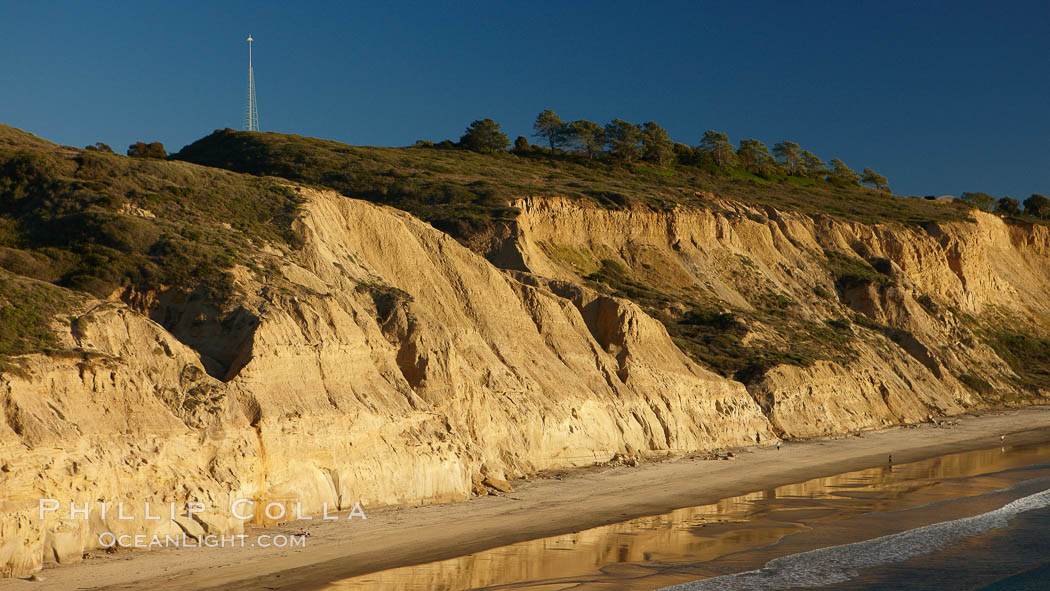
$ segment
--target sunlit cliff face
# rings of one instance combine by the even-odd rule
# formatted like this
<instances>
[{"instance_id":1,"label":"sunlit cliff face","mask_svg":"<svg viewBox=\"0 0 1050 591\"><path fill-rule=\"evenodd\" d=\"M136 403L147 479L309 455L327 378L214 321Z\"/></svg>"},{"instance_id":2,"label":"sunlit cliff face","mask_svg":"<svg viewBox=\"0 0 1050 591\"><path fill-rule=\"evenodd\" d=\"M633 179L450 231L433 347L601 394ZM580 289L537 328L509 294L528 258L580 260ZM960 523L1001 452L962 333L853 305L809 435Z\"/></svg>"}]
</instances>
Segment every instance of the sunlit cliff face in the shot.
<instances>
[{"instance_id":1,"label":"sunlit cliff face","mask_svg":"<svg viewBox=\"0 0 1050 591\"><path fill-rule=\"evenodd\" d=\"M843 432L950 414L1016 390L1014 373L960 318L997 312L1044 330L1050 275L1050 241L1044 228L1010 228L992 216L930 228L872 227L724 203L709 210L598 210L556 200L522 202L516 233L493 263L409 214L325 192L301 189L306 202L295 226L305 245L289 255L260 248L254 270L240 265L233 272L240 321L227 322L236 329L204 339L193 336L193 318L222 316L198 300L160 302L189 320L173 333L123 303L84 300L75 325L55 325L65 345L90 353L74 357L34 355L23 360L25 371L1 376L0 475L0 564L17 576L33 572L45 560L73 561L97 543L97 533L241 532L245 523L228 508L231 497L296 504L304 510L459 500L485 490L483 481L605 461L774 442L780 437ZM812 330L845 316L832 345L849 353L771 367L744 383L717 373L676 346L656 305L608 295L601 281L584 280L605 260L614 261L651 289L677 294L672 300L715 304L746 318L742 342L791 352L793 325ZM201 503L204 511L172 518L119 520L91 509L87 520L64 519L57 511L38 516L40 497L61 502ZM822 263L826 249L890 261L886 284L840 283ZM777 324L773 313L749 315L772 292L792 323ZM996 394L979 393L959 376L975 367Z\"/></svg>"}]
</instances>

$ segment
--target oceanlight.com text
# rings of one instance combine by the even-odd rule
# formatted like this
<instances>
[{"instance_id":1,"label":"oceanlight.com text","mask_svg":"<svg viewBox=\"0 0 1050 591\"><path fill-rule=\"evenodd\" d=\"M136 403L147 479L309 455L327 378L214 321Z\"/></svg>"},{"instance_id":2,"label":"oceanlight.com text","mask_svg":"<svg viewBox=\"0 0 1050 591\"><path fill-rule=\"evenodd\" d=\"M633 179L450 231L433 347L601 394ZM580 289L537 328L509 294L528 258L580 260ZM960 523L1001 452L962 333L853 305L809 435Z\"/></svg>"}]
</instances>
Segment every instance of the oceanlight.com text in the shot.
<instances>
[{"instance_id":1,"label":"oceanlight.com text","mask_svg":"<svg viewBox=\"0 0 1050 591\"><path fill-rule=\"evenodd\" d=\"M307 539L306 535L263 534L253 537L246 534L226 535L207 535L197 538L185 534L165 536L140 534L135 535L127 534L118 535L111 532L104 532L98 535L99 545L103 548L119 547L140 549L179 548L305 548Z\"/></svg>"}]
</instances>

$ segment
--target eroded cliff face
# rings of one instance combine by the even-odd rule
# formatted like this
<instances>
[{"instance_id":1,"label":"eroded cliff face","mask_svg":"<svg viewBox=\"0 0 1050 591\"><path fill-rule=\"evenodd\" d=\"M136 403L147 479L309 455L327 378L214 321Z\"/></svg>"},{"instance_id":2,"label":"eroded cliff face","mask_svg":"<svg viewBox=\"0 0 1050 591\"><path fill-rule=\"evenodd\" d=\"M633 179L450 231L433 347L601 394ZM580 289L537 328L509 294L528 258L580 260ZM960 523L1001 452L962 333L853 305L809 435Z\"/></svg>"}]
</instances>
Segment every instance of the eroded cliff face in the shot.
<instances>
[{"instance_id":1,"label":"eroded cliff face","mask_svg":"<svg viewBox=\"0 0 1050 591\"><path fill-rule=\"evenodd\" d=\"M485 478L514 478L547 469L587 465L613 458L772 443L778 438L850 431L956 412L985 401L957 377L978 370L995 388L1013 389L1013 373L951 310L977 315L995 309L1047 330L1050 242L1046 229L1009 227L993 216L978 215L977 224L949 224L922 229L870 227L713 201L708 210L602 210L560 200L523 200L516 229L484 257L404 212L303 188L306 201L296 227L306 245L292 254L261 248L254 269L236 268L230 309L217 311L183 293L123 294L140 312L118 302L83 301L73 319L57 319L55 326L77 357L30 356L20 360L24 371L0 375L0 572L22 577L49 560L73 563L105 533L230 533L244 526L228 512L232 498L300 505L305 515L328 508L465 500ZM775 292L794 300L795 313L822 323L856 310L895 332L852 326L852 361L821 360L807 366L778 365L747 385L704 368L675 345L664 325L630 300L602 294L601 286L581 279L604 260L615 260L658 289L739 309L752 308L757 293ZM888 259L892 285L843 284L819 262L828 248ZM790 345L788 336L755 322L745 338ZM101 514L98 501L125 502L133 519ZM57 498L62 507L39 519L38 498ZM202 502L206 512L187 519L184 509L189 502ZM162 506L159 520L145 519L144 502ZM89 507L89 518L70 518L69 504ZM170 519L167 502L182 514Z\"/></svg>"},{"instance_id":2,"label":"eroded cliff face","mask_svg":"<svg viewBox=\"0 0 1050 591\"><path fill-rule=\"evenodd\" d=\"M236 327L226 342L211 340L203 357L157 324L119 303L86 302L74 319L56 325L68 343L85 351L84 358L24 358L24 372L3 374L0 388L6 420L0 428L3 464L0 562L11 575L27 575L45 560L74 561L97 544L98 533L230 532L244 526L227 511L231 498L301 504L304 514L316 514L326 502L330 508L466 499L484 478L512 478L546 469L587 465L625 455L722 448L775 440L767 419L742 385L722 378L690 361L670 340L663 326L628 301L604 296L582 286L504 271L408 214L331 194L304 190L309 200L297 225L307 245L293 256L259 254L260 266L280 269L279 277L236 270ZM206 514L170 520L166 503L175 503L181 514L188 502L203 502ZM102 519L99 500L126 502L133 519L121 522L112 510ZM209 333L205 323L194 338L192 320L175 322L186 343ZM62 508L38 519L38 498L58 498ZM89 504L90 519L69 518L69 503ZM202 322L215 316L185 297L182 302ZM161 519L146 520L143 502L161 505ZM172 298L156 296L150 306L173 306ZM245 337L243 318L253 327Z\"/></svg>"},{"instance_id":3,"label":"eroded cliff face","mask_svg":"<svg viewBox=\"0 0 1050 591\"><path fill-rule=\"evenodd\" d=\"M1050 233L1046 226L1010 226L994 215L974 212L976 223L958 222L915 227L898 225L872 226L742 205L707 195L708 208L656 212L646 209L620 210L585 208L569 200L523 200L515 204L522 210L514 232L488 252L495 263L577 283L609 260L629 270L631 276L670 295L670 308L682 301L705 302L727 309L752 310L770 293L784 301L798 319L817 324L834 323L852 315L866 322L842 327L840 336L852 351L849 360L819 359L809 365L780 364L749 384L748 389L780 436L810 436L869 428L959 412L972 405L998 401L1006 393L1017 393L1017 375L992 349L981 341L964 318L987 317L1047 335L1050 327ZM836 276L826 253L875 262L886 281L881 283ZM792 335L760 321L751 322L744 340L762 341L789 351ZM959 378L976 375L997 394L983 397Z\"/></svg>"}]
</instances>

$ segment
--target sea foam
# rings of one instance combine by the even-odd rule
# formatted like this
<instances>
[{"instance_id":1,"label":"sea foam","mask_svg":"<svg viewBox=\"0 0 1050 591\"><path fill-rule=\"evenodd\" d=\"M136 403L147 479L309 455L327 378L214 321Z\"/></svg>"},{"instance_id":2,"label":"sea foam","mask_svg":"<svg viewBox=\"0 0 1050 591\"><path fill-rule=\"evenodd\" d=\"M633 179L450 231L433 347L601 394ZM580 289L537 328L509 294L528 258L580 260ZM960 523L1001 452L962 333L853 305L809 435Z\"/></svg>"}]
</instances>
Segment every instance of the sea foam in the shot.
<instances>
[{"instance_id":1,"label":"sea foam","mask_svg":"<svg viewBox=\"0 0 1050 591\"><path fill-rule=\"evenodd\" d=\"M908 559L937 551L969 537L980 535L1008 525L1008 521L1017 514L1050 506L1050 489L1017 499L996 510L970 517L930 525L861 542L829 547L774 559L760 569L746 572L695 581L666 588L660 591L745 590L749 591L768 590L774 591L794 587L814 587L847 581L855 576L859 570Z\"/></svg>"}]
</instances>

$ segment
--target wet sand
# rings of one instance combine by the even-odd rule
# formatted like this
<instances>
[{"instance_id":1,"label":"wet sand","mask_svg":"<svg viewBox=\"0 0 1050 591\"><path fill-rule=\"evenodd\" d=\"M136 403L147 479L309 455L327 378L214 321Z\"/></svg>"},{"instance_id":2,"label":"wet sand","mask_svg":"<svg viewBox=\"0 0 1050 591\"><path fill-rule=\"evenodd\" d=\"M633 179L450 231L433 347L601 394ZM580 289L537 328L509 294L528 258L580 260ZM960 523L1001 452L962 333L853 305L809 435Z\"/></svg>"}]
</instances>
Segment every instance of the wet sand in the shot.
<instances>
[{"instance_id":1,"label":"wet sand","mask_svg":"<svg viewBox=\"0 0 1050 591\"><path fill-rule=\"evenodd\" d=\"M369 520L292 523L280 527L251 529L250 534L297 532L301 524L312 532L305 549L240 548L137 551L98 556L75 566L45 568L42 582L0 581L0 589L337 589L351 577L417 564L445 560L511 544L577 532L645 516L658 522L670 511L685 507L688 519L700 518L707 538L722 536L726 543L755 544L790 531L798 521L817 519L828 507L809 504L794 519L754 520L732 515L734 498L795 483L871 468L883 470L891 453L896 466L958 452L999 447L999 434L1006 433L1008 446L1050 441L1050 407L1039 407L959 417L951 427L925 425L913 428L894 428L838 438L786 443L781 451L769 447L737 450L734 461L679 457L640 466L582 470L514 483L517 492L443 505L367 509ZM522 580L549 578L543 571L550 558L531 561L513 554L491 563L490 573L514 564L537 573L524 572ZM703 523L706 513L696 507L725 500L708 523ZM629 569L639 567L626 560L605 560ZM655 541L650 547L674 549L677 542L667 541L664 547ZM731 528L718 520L737 524ZM548 584L536 588L559 588Z\"/></svg>"},{"instance_id":2,"label":"wet sand","mask_svg":"<svg viewBox=\"0 0 1050 591\"><path fill-rule=\"evenodd\" d=\"M898 465L864 469L750 493L707 504L563 535L523 542L442 561L382 571L336 581L323 588L327 591L357 591L380 589L391 591L458 590L473 589L527 591L605 591L656 588L760 568L771 560L830 546L839 546L989 511L1027 493L1032 479L1038 479L1040 491L1050 484L1050 443L1045 442L955 453Z\"/></svg>"}]
</instances>

